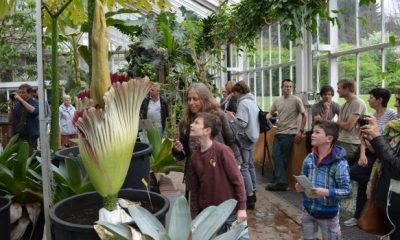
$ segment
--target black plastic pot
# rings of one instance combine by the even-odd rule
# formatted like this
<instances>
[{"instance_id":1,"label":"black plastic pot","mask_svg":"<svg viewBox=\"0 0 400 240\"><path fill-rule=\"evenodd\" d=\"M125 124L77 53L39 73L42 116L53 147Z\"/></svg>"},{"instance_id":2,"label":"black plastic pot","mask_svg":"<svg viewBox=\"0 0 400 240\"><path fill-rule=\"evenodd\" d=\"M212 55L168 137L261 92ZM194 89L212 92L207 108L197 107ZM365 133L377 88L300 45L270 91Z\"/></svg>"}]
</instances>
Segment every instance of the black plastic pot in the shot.
<instances>
[{"instance_id":1,"label":"black plastic pot","mask_svg":"<svg viewBox=\"0 0 400 240\"><path fill-rule=\"evenodd\" d=\"M54 234L56 240L74 240L78 239L91 240L97 240L99 239L92 225L85 225L68 222L64 220L67 214L73 212L85 211L85 209L95 206L100 209L102 205L102 198L95 192L88 193L80 194L66 199L53 206L50 210L50 217ZM166 214L169 209L169 202L167 198L157 193L150 192L150 196L153 206L160 210L153 214L156 217L165 225L165 218ZM120 190L119 197L134 201L148 201L148 191L129 189ZM130 225L134 225L133 221Z\"/></svg>"},{"instance_id":2,"label":"black plastic pot","mask_svg":"<svg viewBox=\"0 0 400 240\"><path fill-rule=\"evenodd\" d=\"M0 239L9 240L10 238L10 211L11 199L10 199L6 197L0 197Z\"/></svg>"},{"instance_id":3,"label":"black plastic pot","mask_svg":"<svg viewBox=\"0 0 400 240\"><path fill-rule=\"evenodd\" d=\"M127 175L122 187L123 189L127 188L138 189L146 190L146 188L142 182L142 178L149 182L150 165L150 156L152 148L150 144L140 142L136 142L133 155L132 154L132 159L129 167ZM58 166L59 162L63 162L66 157L71 155L75 156L79 155L79 149L77 145L73 147L67 148L60 150L55 153L55 158L53 161L54 164Z\"/></svg>"}]
</instances>

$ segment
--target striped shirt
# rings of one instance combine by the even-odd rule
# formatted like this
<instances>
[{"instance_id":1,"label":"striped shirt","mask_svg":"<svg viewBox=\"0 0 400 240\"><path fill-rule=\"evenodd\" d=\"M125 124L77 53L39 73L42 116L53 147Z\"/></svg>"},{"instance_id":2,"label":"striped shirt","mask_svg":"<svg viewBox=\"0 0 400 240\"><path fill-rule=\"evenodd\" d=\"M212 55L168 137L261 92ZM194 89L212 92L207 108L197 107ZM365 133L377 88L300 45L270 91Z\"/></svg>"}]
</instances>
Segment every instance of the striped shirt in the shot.
<instances>
[{"instance_id":1,"label":"striped shirt","mask_svg":"<svg viewBox=\"0 0 400 240\"><path fill-rule=\"evenodd\" d=\"M379 130L380 128L381 133L383 133L384 126L390 121L392 120L396 120L397 119L397 115L395 111L391 109L386 109L383 115L378 119L377 118L377 123ZM374 112L373 115L376 116L376 112Z\"/></svg>"}]
</instances>

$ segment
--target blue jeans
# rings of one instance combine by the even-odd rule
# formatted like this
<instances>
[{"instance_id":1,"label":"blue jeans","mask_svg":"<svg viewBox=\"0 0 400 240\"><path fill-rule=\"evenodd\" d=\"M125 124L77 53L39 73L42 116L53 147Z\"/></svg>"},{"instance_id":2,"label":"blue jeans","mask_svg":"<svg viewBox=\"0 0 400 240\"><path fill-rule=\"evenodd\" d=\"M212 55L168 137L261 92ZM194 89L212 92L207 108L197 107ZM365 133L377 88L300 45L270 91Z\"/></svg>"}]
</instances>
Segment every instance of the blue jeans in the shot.
<instances>
[{"instance_id":1,"label":"blue jeans","mask_svg":"<svg viewBox=\"0 0 400 240\"><path fill-rule=\"evenodd\" d=\"M232 223L236 221L236 214L234 213L232 213L227 219L220 229L219 234L222 234L230 230L232 226ZM239 240L249 240L250 238L248 230L248 228L247 228L244 230L243 231L238 239ZM247 223L246 224L247 226Z\"/></svg>"},{"instance_id":2,"label":"blue jeans","mask_svg":"<svg viewBox=\"0 0 400 240\"><path fill-rule=\"evenodd\" d=\"M274 138L273 144L272 157L274 164L274 168L273 183L286 184L287 184L287 176L286 172L288 164L288 162L294 141L295 134L276 134Z\"/></svg>"},{"instance_id":3,"label":"blue jeans","mask_svg":"<svg viewBox=\"0 0 400 240\"><path fill-rule=\"evenodd\" d=\"M254 191L256 190L256 175L254 166L254 162L252 157L252 153L253 153L252 149L248 149L240 148L242 159L241 169L240 170L244 180L245 188L247 196L252 196Z\"/></svg>"}]
</instances>

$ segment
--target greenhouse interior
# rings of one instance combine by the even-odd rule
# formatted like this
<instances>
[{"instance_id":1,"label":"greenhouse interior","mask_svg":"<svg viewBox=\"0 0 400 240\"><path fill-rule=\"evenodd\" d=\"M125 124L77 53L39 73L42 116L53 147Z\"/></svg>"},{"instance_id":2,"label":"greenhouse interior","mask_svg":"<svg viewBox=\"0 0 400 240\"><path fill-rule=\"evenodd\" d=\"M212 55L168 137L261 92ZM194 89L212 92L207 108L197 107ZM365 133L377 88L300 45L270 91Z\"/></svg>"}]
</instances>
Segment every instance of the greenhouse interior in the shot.
<instances>
[{"instance_id":1,"label":"greenhouse interior","mask_svg":"<svg viewBox=\"0 0 400 240\"><path fill-rule=\"evenodd\" d=\"M379 239L400 240L400 0L41 0L0 0L0 240L134 239L194 239L285 239Z\"/></svg>"}]
</instances>

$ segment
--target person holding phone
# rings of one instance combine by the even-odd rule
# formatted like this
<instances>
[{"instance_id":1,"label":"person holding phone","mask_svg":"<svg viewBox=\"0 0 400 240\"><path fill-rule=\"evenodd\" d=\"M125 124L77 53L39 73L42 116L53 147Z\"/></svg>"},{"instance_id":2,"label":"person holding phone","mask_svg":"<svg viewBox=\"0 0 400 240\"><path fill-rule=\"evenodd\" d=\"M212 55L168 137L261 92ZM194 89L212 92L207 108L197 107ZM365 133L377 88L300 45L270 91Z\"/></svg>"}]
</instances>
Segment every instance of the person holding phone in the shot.
<instances>
[{"instance_id":1,"label":"person holding phone","mask_svg":"<svg viewBox=\"0 0 400 240\"><path fill-rule=\"evenodd\" d=\"M388 218L391 225L391 229L387 236L391 239L400 239L400 157L400 120L392 120L385 126L383 136L377 124L377 120L373 115L365 118L369 122L360 128L360 135L370 143L380 164L378 172L380 173L375 187L375 201L377 206L386 212Z\"/></svg>"}]
</instances>

